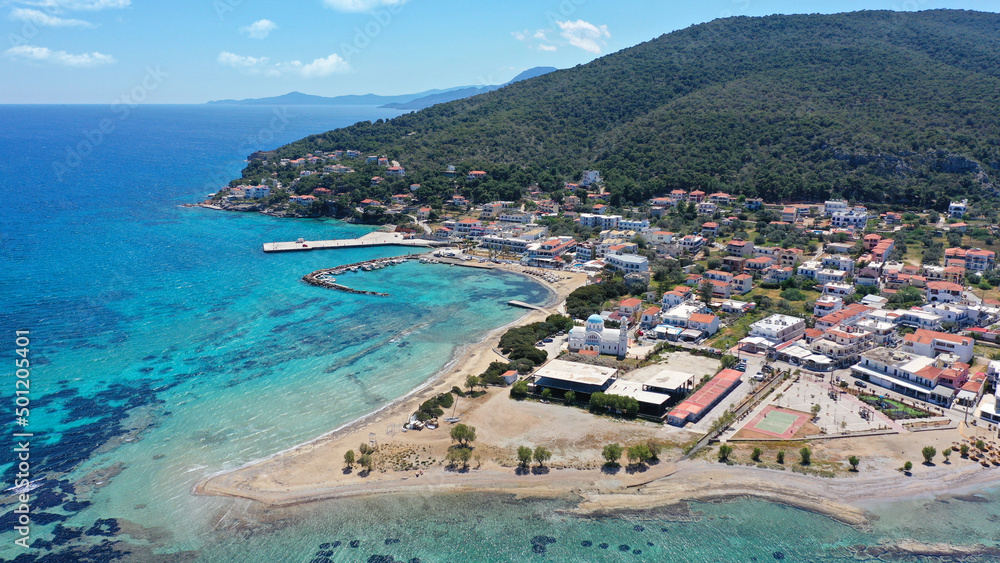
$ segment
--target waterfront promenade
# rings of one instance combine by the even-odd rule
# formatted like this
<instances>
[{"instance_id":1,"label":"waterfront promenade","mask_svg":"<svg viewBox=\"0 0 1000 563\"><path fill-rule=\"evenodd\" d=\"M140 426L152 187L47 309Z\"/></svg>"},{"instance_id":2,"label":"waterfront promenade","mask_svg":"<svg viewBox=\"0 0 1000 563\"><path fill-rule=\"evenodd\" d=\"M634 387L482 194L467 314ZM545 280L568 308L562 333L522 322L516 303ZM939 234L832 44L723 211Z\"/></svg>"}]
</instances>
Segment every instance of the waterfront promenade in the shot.
<instances>
[{"instance_id":1,"label":"waterfront promenade","mask_svg":"<svg viewBox=\"0 0 1000 563\"><path fill-rule=\"evenodd\" d=\"M427 248L432 247L446 246L450 243L442 241L434 241L416 238L409 238L403 233L377 231L352 239L341 239L314 241L301 240L294 242L272 242L263 244L263 251L267 253L276 252L306 251L320 249L350 248L386 246L402 246Z\"/></svg>"}]
</instances>

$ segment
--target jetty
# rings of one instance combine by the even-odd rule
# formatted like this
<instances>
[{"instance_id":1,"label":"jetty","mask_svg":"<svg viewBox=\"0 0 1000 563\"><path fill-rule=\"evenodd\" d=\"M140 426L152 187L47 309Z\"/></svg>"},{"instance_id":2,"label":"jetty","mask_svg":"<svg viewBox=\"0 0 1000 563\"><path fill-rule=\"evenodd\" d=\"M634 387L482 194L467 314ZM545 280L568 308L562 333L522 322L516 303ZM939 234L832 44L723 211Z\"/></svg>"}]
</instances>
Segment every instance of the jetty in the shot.
<instances>
[{"instance_id":1,"label":"jetty","mask_svg":"<svg viewBox=\"0 0 1000 563\"><path fill-rule=\"evenodd\" d=\"M388 246L399 246L428 248L451 245L446 241L437 241L415 238L404 233L377 231L352 239L340 239L313 241L308 241L301 239L294 242L272 242L263 244L264 253L278 252L307 251L322 249L350 248Z\"/></svg>"},{"instance_id":2,"label":"jetty","mask_svg":"<svg viewBox=\"0 0 1000 563\"><path fill-rule=\"evenodd\" d=\"M388 293L358 290L336 283L336 276L347 272L368 271L380 269L388 266L401 264L408 259L415 258L414 256L386 258L373 259L355 263L317 270L302 277L305 282L315 286L357 294L381 296L389 296Z\"/></svg>"},{"instance_id":3,"label":"jetty","mask_svg":"<svg viewBox=\"0 0 1000 563\"><path fill-rule=\"evenodd\" d=\"M544 312L548 312L545 308L535 305L520 301L514 300L508 301L508 305L521 308Z\"/></svg>"}]
</instances>

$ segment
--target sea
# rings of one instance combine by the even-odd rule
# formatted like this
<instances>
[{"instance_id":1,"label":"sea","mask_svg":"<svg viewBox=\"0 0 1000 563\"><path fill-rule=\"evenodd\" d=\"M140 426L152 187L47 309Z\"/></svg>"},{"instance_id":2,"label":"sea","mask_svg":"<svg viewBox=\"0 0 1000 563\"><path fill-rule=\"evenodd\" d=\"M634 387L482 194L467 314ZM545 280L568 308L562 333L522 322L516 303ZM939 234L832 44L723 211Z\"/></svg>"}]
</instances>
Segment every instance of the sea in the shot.
<instances>
[{"instance_id":1,"label":"sea","mask_svg":"<svg viewBox=\"0 0 1000 563\"><path fill-rule=\"evenodd\" d=\"M128 108L94 105L0 105L0 357L5 357L0 404L5 444L0 444L0 489L12 486L21 471L38 484L25 508L9 490L0 495L0 560L17 562L136 561L272 562L669 561L849 561L866 559L891 540L1000 545L999 492L874 506L877 518L870 529L858 530L813 513L760 500L691 505L685 513L649 511L586 518L571 514L572 498L533 500L498 494L410 494L333 500L271 510L247 500L196 496L190 490L200 478L274 454L346 424L416 390L452 362L462 348L524 315L506 302L547 303L553 296L543 286L516 274L410 262L376 271L347 274L337 280L353 288L389 293L388 297L348 294L306 285L300 277L319 268L408 253L391 247L264 255L264 242L355 237L374 229L327 219L287 219L186 207L238 176L248 154L359 121L394 117L396 110L354 106L269 106L147 105ZM24 355L31 362L24 372L15 371Z\"/></svg>"}]
</instances>

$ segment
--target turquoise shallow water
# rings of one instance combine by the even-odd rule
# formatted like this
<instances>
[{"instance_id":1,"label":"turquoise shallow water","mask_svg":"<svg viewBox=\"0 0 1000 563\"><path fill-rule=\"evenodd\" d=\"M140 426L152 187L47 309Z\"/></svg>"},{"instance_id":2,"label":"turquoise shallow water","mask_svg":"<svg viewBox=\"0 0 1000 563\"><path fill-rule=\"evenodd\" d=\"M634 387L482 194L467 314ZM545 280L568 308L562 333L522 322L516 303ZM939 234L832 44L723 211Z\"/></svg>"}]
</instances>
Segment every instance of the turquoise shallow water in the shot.
<instances>
[{"instance_id":1,"label":"turquoise shallow water","mask_svg":"<svg viewBox=\"0 0 1000 563\"><path fill-rule=\"evenodd\" d=\"M596 520L568 516L566 501L516 501L506 496L476 495L408 496L330 501L266 512L246 501L191 496L190 488L201 477L281 450L328 431L411 391L444 366L459 347L522 315L505 301L545 302L549 294L533 281L510 274L414 263L339 278L349 286L391 293L389 298L350 295L304 285L298 278L314 269L402 252L392 248L266 255L259 248L266 241L357 236L371 229L330 220L286 220L181 207L238 173L246 153L366 118L392 116L376 108L286 108L287 122L275 128L273 108L140 107L76 165L58 175L56 167L100 119L113 114L103 106L50 107L0 106L0 174L0 262L0 328L7 337L16 329L31 329L32 387L31 393L32 469L47 481L33 496L32 549L14 547L12 504L0 505L0 559L22 561L202 560L210 561L762 561L781 555L791 561L850 561L850 545L909 538L965 544L999 542L994 495L986 502L932 501L887 508L873 531L861 533L816 515L758 501L696 506L690 523L652 514ZM4 482L12 483L14 471L11 456L0 457ZM0 396L7 406L14 402L12 384Z\"/></svg>"}]
</instances>

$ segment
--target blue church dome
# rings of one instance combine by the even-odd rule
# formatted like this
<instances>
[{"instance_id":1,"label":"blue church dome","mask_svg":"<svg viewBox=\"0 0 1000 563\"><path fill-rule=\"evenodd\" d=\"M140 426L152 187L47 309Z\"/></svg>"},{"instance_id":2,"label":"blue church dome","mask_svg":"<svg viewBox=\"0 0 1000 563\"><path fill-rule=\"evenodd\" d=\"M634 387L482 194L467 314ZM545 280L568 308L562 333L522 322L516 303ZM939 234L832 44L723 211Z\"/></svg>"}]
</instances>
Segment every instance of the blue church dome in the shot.
<instances>
[{"instance_id":1,"label":"blue church dome","mask_svg":"<svg viewBox=\"0 0 1000 563\"><path fill-rule=\"evenodd\" d=\"M587 323L599 323L603 324L604 322L603 318L599 315L597 314L593 314L587 319Z\"/></svg>"}]
</instances>

